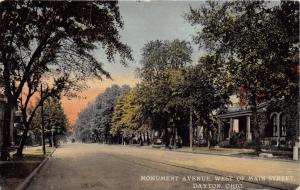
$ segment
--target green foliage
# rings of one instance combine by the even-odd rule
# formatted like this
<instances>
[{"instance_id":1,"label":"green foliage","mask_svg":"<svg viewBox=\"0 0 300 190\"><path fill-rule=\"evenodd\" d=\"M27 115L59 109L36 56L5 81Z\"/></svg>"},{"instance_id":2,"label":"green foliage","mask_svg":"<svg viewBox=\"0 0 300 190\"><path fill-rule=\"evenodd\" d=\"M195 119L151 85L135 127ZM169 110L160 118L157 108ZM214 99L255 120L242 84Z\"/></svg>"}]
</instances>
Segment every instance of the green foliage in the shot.
<instances>
[{"instance_id":1,"label":"green foliage","mask_svg":"<svg viewBox=\"0 0 300 190\"><path fill-rule=\"evenodd\" d=\"M105 91L97 96L96 100L87 105L87 107L79 113L79 116L76 122L76 130L75 132L78 139L83 139L96 142L102 141L106 141L110 133L112 126L112 120L114 109L116 109L116 103L121 94L125 92L129 91L129 86L126 85L122 86L114 85L109 88L105 89Z\"/></svg>"},{"instance_id":2,"label":"green foliage","mask_svg":"<svg viewBox=\"0 0 300 190\"><path fill-rule=\"evenodd\" d=\"M264 100L269 100L273 98L280 98L283 96L289 95L294 84L295 69L298 64L295 58L298 52L299 32L299 2L283 2L279 5L274 6L263 1L257 1L215 2L211 1L198 9L191 8L190 13L186 15L187 20L193 25L201 25L202 29L197 34L194 38L196 43L208 50L210 56L220 60L215 60L215 62L222 62L221 65L215 64L216 68L225 70L229 74L228 83L233 83L236 89L243 84L246 90L246 98L251 106L258 100L257 96L263 96ZM220 72L221 76L225 72Z\"/></svg>"},{"instance_id":3,"label":"green foliage","mask_svg":"<svg viewBox=\"0 0 300 190\"><path fill-rule=\"evenodd\" d=\"M136 88L132 88L131 90L122 94L119 98L115 106L112 118L112 133L115 134L122 132L128 134L131 132L129 131L135 131L142 130L143 124L141 109L141 105L138 103L137 99L139 98L137 93L137 89Z\"/></svg>"},{"instance_id":4,"label":"green foliage","mask_svg":"<svg viewBox=\"0 0 300 190\"><path fill-rule=\"evenodd\" d=\"M140 97L141 110L145 118L151 118L152 127L157 128L165 128L171 117L172 108L178 108L177 104L182 104L179 100L175 98L178 92L179 85L182 78L180 77L182 68L191 63L191 59L192 49L189 43L185 41L176 40L170 41L160 41L160 40L148 42L143 49L141 64L141 68L138 70L142 81L138 88L139 97Z\"/></svg>"},{"instance_id":5,"label":"green foliage","mask_svg":"<svg viewBox=\"0 0 300 190\"><path fill-rule=\"evenodd\" d=\"M199 65L188 67L184 76L184 82L181 89L183 89L182 93L184 96L185 100L193 109L196 114L195 115L198 119L198 123L202 125L208 127L212 122L212 112L221 108L228 104L228 98L229 100L228 94L224 87L209 77L211 73L201 63Z\"/></svg>"},{"instance_id":6,"label":"green foliage","mask_svg":"<svg viewBox=\"0 0 300 190\"><path fill-rule=\"evenodd\" d=\"M58 99L54 98L51 98L44 102L44 124L45 130L49 132L52 128L52 126L55 130L54 134L61 135L65 135L69 127L69 123L67 118L62 107L61 103ZM40 134L41 128L41 110L40 107L34 117L32 124L33 127L32 127L34 131L38 131Z\"/></svg>"},{"instance_id":7,"label":"green foliage","mask_svg":"<svg viewBox=\"0 0 300 190\"><path fill-rule=\"evenodd\" d=\"M208 127L212 121L211 115L213 111L225 105L228 99L225 87L221 85L211 77L210 71L206 68L207 64L191 65L191 50L187 42L180 42L176 40L170 42L164 42L158 41L150 42L145 45L140 70L142 82L137 87L138 96L137 100L140 106L140 111L144 118L151 120L151 128L161 130L171 127L182 128L182 131L187 131L187 126L189 122L189 110L193 108L194 125L197 123Z\"/></svg>"},{"instance_id":8,"label":"green foliage","mask_svg":"<svg viewBox=\"0 0 300 190\"><path fill-rule=\"evenodd\" d=\"M53 93L51 95L62 94L74 95L71 90L80 90L81 86L76 83L90 77L97 77L101 79L102 75L109 77L109 73L102 69L102 63L94 57L93 51L101 47L104 49L109 61L114 61L114 54L119 54L121 63L125 64L126 60L132 60L130 49L127 45L120 42L120 38L118 30L123 28L123 23L120 16L117 2L106 2L102 1L92 2L82 2L66 1L62 2L40 1L3 1L0 5L1 20L0 24L1 32L0 38L1 44L0 61L1 70L6 90L6 96L12 104L16 104L18 98L26 86L32 91L26 92L27 97L32 97L32 94L39 90L39 84L43 81L47 81L48 87L43 94ZM50 81L53 82L50 86Z\"/></svg>"},{"instance_id":9,"label":"green foliage","mask_svg":"<svg viewBox=\"0 0 300 190\"><path fill-rule=\"evenodd\" d=\"M172 41L162 41L158 40L154 41L151 41L146 44L142 50L142 59L140 62L141 66L138 70L139 76L142 80L154 82L156 80L163 79L163 74L164 70L181 68L186 65L191 63L192 48L189 42L183 41L177 39Z\"/></svg>"}]
</instances>

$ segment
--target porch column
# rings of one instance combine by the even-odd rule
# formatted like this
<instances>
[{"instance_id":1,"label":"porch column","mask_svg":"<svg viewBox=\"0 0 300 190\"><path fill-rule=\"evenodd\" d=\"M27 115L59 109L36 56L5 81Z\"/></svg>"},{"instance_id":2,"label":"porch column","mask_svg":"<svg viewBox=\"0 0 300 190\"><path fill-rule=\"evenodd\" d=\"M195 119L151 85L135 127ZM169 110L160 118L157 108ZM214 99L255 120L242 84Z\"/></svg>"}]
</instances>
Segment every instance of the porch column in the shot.
<instances>
[{"instance_id":1,"label":"porch column","mask_svg":"<svg viewBox=\"0 0 300 190\"><path fill-rule=\"evenodd\" d=\"M250 142L252 141L252 137L250 123L250 116L248 116L250 115L246 116L246 139L249 143Z\"/></svg>"},{"instance_id":2,"label":"porch column","mask_svg":"<svg viewBox=\"0 0 300 190\"><path fill-rule=\"evenodd\" d=\"M277 128L277 145L279 148L280 142L280 117L281 113L278 113L277 116L277 122L276 120Z\"/></svg>"},{"instance_id":3,"label":"porch column","mask_svg":"<svg viewBox=\"0 0 300 190\"><path fill-rule=\"evenodd\" d=\"M221 140L221 122L220 118L217 119L218 127L218 142L222 141Z\"/></svg>"},{"instance_id":4,"label":"porch column","mask_svg":"<svg viewBox=\"0 0 300 190\"><path fill-rule=\"evenodd\" d=\"M233 128L233 118L230 118L230 127L228 132L228 136L230 140L231 136Z\"/></svg>"}]
</instances>

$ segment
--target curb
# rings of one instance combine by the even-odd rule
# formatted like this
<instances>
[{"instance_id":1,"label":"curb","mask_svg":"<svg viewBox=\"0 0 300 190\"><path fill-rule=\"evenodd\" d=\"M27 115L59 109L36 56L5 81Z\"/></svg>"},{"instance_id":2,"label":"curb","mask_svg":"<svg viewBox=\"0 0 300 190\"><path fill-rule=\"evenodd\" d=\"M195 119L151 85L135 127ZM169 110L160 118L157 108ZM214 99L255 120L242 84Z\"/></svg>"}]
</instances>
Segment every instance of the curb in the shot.
<instances>
[{"instance_id":1,"label":"curb","mask_svg":"<svg viewBox=\"0 0 300 190\"><path fill-rule=\"evenodd\" d=\"M29 185L34 177L35 177L46 163L55 151L57 149L55 148L50 154L46 156L40 164L31 172L29 176L27 176L23 182L19 185L18 186L15 190L26 190Z\"/></svg>"}]
</instances>

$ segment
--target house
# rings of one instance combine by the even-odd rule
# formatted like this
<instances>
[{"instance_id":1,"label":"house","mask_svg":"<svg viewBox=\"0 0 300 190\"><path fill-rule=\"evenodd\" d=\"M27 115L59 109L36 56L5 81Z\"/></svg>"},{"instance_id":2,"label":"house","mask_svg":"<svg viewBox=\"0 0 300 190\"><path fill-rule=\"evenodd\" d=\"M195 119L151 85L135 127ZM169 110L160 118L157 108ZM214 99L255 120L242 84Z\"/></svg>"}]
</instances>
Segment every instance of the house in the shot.
<instances>
[{"instance_id":1,"label":"house","mask_svg":"<svg viewBox=\"0 0 300 190\"><path fill-rule=\"evenodd\" d=\"M297 108L297 105L287 105L284 100L273 102L272 101L260 103L257 107L257 118L261 136L262 138L262 145L268 147L279 147L279 146L291 148L293 136L297 139L299 138L299 120ZM218 127L218 142L225 140L229 140L234 134L238 134L243 139L242 143L252 143L254 138L253 127L253 117L252 112L249 106L241 106L238 102L240 101L239 98L235 97L235 101L232 106L224 110L219 111L217 115Z\"/></svg>"},{"instance_id":2,"label":"house","mask_svg":"<svg viewBox=\"0 0 300 190\"><path fill-rule=\"evenodd\" d=\"M0 95L0 147L2 147L3 141L3 131L2 133L3 129L4 122L4 118L5 104L6 104L5 101L4 97Z\"/></svg>"},{"instance_id":3,"label":"house","mask_svg":"<svg viewBox=\"0 0 300 190\"><path fill-rule=\"evenodd\" d=\"M1 93L0 91L0 148L2 147L4 139L4 133L5 132L9 139L9 146L13 146L14 144L14 137L13 133L14 129L13 120L14 110L8 110L7 101L7 100L3 94L3 92ZM7 131L5 130L4 132L4 128L5 123L6 121L9 126L9 130ZM8 118L5 117L5 114L9 113L10 111L10 117Z\"/></svg>"}]
</instances>

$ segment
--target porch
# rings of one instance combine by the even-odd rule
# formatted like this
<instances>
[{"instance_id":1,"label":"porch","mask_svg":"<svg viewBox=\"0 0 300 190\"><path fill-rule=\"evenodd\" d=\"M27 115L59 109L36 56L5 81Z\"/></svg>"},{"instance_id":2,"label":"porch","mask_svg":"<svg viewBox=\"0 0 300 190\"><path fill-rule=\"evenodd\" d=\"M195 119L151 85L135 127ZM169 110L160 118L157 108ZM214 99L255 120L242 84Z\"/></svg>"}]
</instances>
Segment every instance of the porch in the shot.
<instances>
[{"instance_id":1,"label":"porch","mask_svg":"<svg viewBox=\"0 0 300 190\"><path fill-rule=\"evenodd\" d=\"M252 113L250 110L240 109L233 109L233 108L228 110L228 112L224 113L220 113L217 115L218 125L218 141L228 140L232 137L233 133L239 133L243 135L245 135L245 139L248 143L252 141L251 120Z\"/></svg>"}]
</instances>

